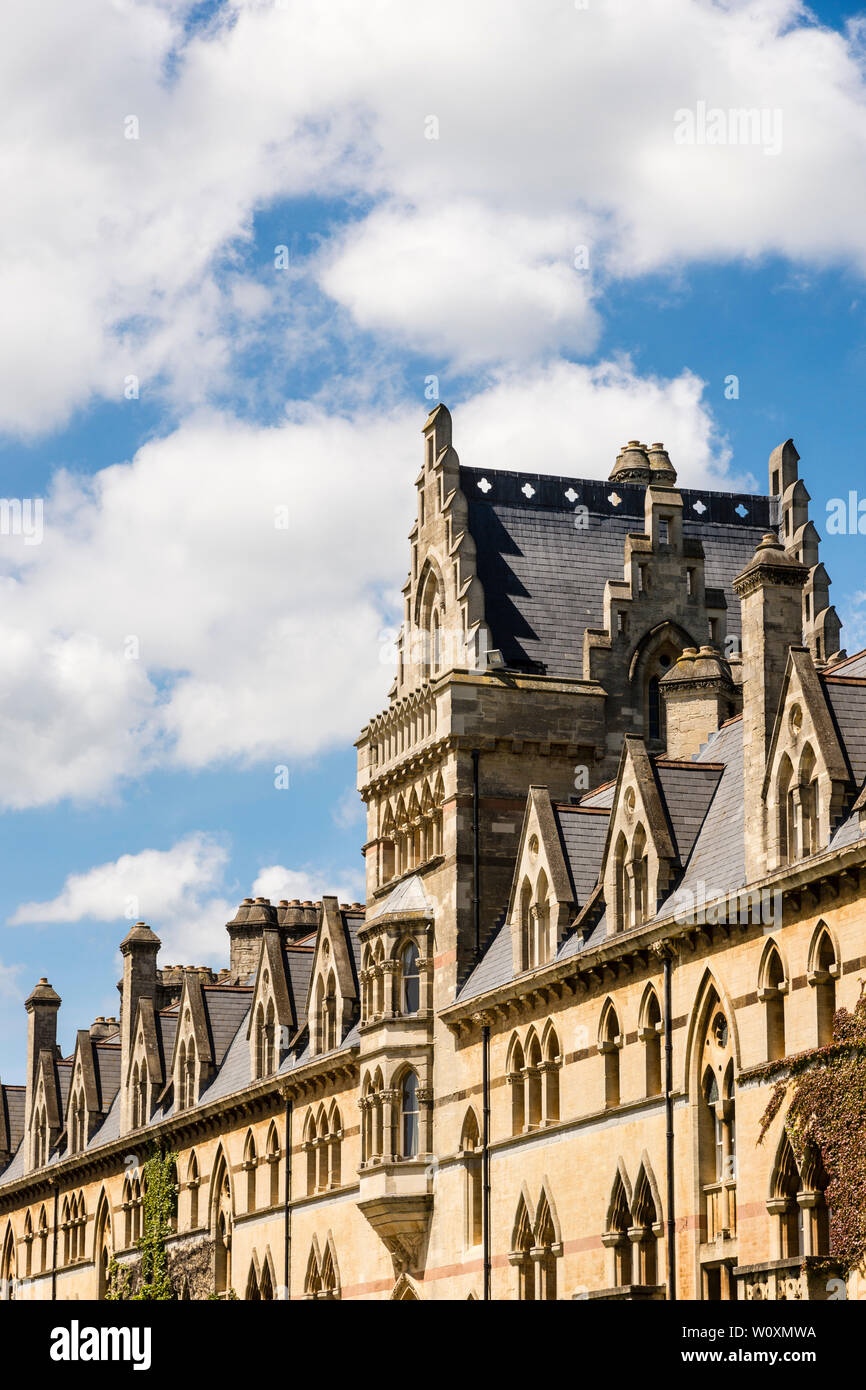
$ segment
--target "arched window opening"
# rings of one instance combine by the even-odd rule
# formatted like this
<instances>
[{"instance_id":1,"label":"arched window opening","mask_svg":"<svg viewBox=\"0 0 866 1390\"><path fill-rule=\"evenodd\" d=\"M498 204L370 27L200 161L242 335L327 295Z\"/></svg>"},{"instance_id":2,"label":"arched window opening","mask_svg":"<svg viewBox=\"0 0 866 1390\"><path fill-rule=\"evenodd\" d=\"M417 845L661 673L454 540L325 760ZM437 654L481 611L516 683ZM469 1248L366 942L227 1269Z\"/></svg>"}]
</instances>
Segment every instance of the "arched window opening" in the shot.
<instances>
[{"instance_id":1,"label":"arched window opening","mask_svg":"<svg viewBox=\"0 0 866 1390\"><path fill-rule=\"evenodd\" d=\"M307 1195L314 1195L317 1189L318 1168L316 1147L317 1143L317 1130L315 1120L311 1111L308 1116L305 1133L304 1146L306 1152L307 1186Z\"/></svg>"},{"instance_id":2,"label":"arched window opening","mask_svg":"<svg viewBox=\"0 0 866 1390\"><path fill-rule=\"evenodd\" d=\"M420 1009L420 988L419 955L417 946L414 941L407 944L404 948L401 955L401 1007L403 1015L413 1015L418 1013Z\"/></svg>"},{"instance_id":3,"label":"arched window opening","mask_svg":"<svg viewBox=\"0 0 866 1390\"><path fill-rule=\"evenodd\" d=\"M610 1108L620 1105L620 1056L621 1038L619 1021L615 1010L611 1004L607 1010L602 1023L602 1035L599 1048L604 1058L605 1107Z\"/></svg>"},{"instance_id":4,"label":"arched window opening","mask_svg":"<svg viewBox=\"0 0 866 1390\"><path fill-rule=\"evenodd\" d=\"M615 929L619 931L628 929L631 923L631 903L630 882L626 866L627 844L624 834L620 832L616 843L614 855L615 889L616 898L615 909Z\"/></svg>"},{"instance_id":5,"label":"arched window opening","mask_svg":"<svg viewBox=\"0 0 866 1390\"><path fill-rule=\"evenodd\" d=\"M617 1173L613 1189L608 1213L607 1228L603 1238L603 1243L610 1252L611 1272L612 1287L628 1287L631 1283L631 1248L628 1233L631 1224L628 1199L621 1174Z\"/></svg>"},{"instance_id":6,"label":"arched window opening","mask_svg":"<svg viewBox=\"0 0 866 1390\"><path fill-rule=\"evenodd\" d=\"M327 1118L323 1110L319 1115L317 1127L318 1132L317 1147L318 1170L317 1179L317 1187L319 1191L327 1191L329 1184L329 1168L330 1138Z\"/></svg>"},{"instance_id":7,"label":"arched window opening","mask_svg":"<svg viewBox=\"0 0 866 1390\"><path fill-rule=\"evenodd\" d=\"M524 971L532 968L532 947L531 934L532 930L531 913L531 903L532 895L531 886L528 879L524 879L520 895L520 968Z\"/></svg>"},{"instance_id":8,"label":"arched window opening","mask_svg":"<svg viewBox=\"0 0 866 1390\"><path fill-rule=\"evenodd\" d=\"M653 675L648 682L648 732L650 740L659 740L661 736L661 706L658 675Z\"/></svg>"},{"instance_id":9,"label":"arched window opening","mask_svg":"<svg viewBox=\"0 0 866 1390\"><path fill-rule=\"evenodd\" d=\"M537 1258L538 1274L538 1298L547 1301L555 1301L557 1294L556 1259L562 1247L557 1240L549 1204L545 1193L542 1198L536 1224L534 1257Z\"/></svg>"},{"instance_id":10,"label":"arched window opening","mask_svg":"<svg viewBox=\"0 0 866 1390\"><path fill-rule=\"evenodd\" d=\"M632 910L629 919L624 923L625 927L638 925L649 917L650 911L648 888L648 865L647 838L643 825L638 825L632 842L631 861L632 890L631 895Z\"/></svg>"},{"instance_id":11,"label":"arched window opening","mask_svg":"<svg viewBox=\"0 0 866 1390\"><path fill-rule=\"evenodd\" d=\"M527 1062L527 1111L526 1122L528 1127L533 1128L539 1127L542 1119L542 1077L540 1069L542 1059L540 1046L537 1036L533 1033L528 1042L526 1058Z\"/></svg>"},{"instance_id":12,"label":"arched window opening","mask_svg":"<svg viewBox=\"0 0 866 1390\"><path fill-rule=\"evenodd\" d=\"M525 1202L521 1196L518 1210L513 1241L512 1261L518 1272L518 1300L523 1301L536 1301L535 1265L531 1253L535 1244L532 1226Z\"/></svg>"},{"instance_id":13,"label":"arched window opening","mask_svg":"<svg viewBox=\"0 0 866 1390\"><path fill-rule=\"evenodd\" d=\"M335 977L333 971L328 976L327 990L324 1003L324 1051L333 1051L337 1045L337 997Z\"/></svg>"},{"instance_id":14,"label":"arched window opening","mask_svg":"<svg viewBox=\"0 0 866 1390\"><path fill-rule=\"evenodd\" d=\"M654 989L648 997L645 1010L644 1023L640 1036L644 1044L645 1056L645 1091L647 1097L659 1096L662 1092L661 1032L662 1026L660 1005Z\"/></svg>"},{"instance_id":15,"label":"arched window opening","mask_svg":"<svg viewBox=\"0 0 866 1390\"><path fill-rule=\"evenodd\" d=\"M516 1135L522 1133L526 1123L525 1100L525 1068L523 1051L519 1041L515 1038L512 1044L508 1069L507 1079L511 1088L512 1112L512 1133Z\"/></svg>"},{"instance_id":16,"label":"arched window opening","mask_svg":"<svg viewBox=\"0 0 866 1390\"><path fill-rule=\"evenodd\" d=\"M199 1190L200 1186L198 1164L194 1151L190 1157L187 1169L187 1186L189 1193L189 1223L191 1231L197 1229L199 1222Z\"/></svg>"},{"instance_id":17,"label":"arched window opening","mask_svg":"<svg viewBox=\"0 0 866 1390\"><path fill-rule=\"evenodd\" d=\"M838 973L835 950L828 932L823 930L813 954L814 966L808 977L810 984L815 988L817 1045L823 1047L830 1045L833 1039L833 1024L836 1008L836 977Z\"/></svg>"},{"instance_id":18,"label":"arched window opening","mask_svg":"<svg viewBox=\"0 0 866 1390\"><path fill-rule=\"evenodd\" d=\"M548 881L545 873L542 869L536 886L535 907L534 938L534 967L546 963L549 958L550 948L549 936L550 922L550 907L548 899Z\"/></svg>"},{"instance_id":19,"label":"arched window opening","mask_svg":"<svg viewBox=\"0 0 866 1390\"><path fill-rule=\"evenodd\" d=\"M781 958L775 947L771 947L765 959L762 985L759 991L759 999L763 1002L765 1010L766 1048L768 1062L778 1060L786 1055L784 993L786 983Z\"/></svg>"},{"instance_id":20,"label":"arched window opening","mask_svg":"<svg viewBox=\"0 0 866 1390\"><path fill-rule=\"evenodd\" d=\"M268 1137L267 1154L267 1160L269 1167L269 1203L272 1207L279 1204L280 1173L280 1147L276 1128L272 1126Z\"/></svg>"},{"instance_id":21,"label":"arched window opening","mask_svg":"<svg viewBox=\"0 0 866 1390\"><path fill-rule=\"evenodd\" d=\"M634 1265L632 1277L634 1283L650 1287L658 1285L658 1248L659 1216L647 1173L642 1169L636 1187L633 1207L634 1227L632 1232Z\"/></svg>"},{"instance_id":22,"label":"arched window opening","mask_svg":"<svg viewBox=\"0 0 866 1390\"><path fill-rule=\"evenodd\" d=\"M225 1295L232 1288L232 1207L230 1182L224 1161L220 1162L217 1172L214 1213L214 1282L215 1292L219 1295Z\"/></svg>"},{"instance_id":23,"label":"arched window opening","mask_svg":"<svg viewBox=\"0 0 866 1390\"><path fill-rule=\"evenodd\" d=\"M470 1107L465 1117L461 1136L460 1147L466 1167L465 1192L465 1242L468 1247L480 1245L482 1238L482 1164L480 1151L481 1143L478 1121L474 1110Z\"/></svg>"},{"instance_id":24,"label":"arched window opening","mask_svg":"<svg viewBox=\"0 0 866 1390\"><path fill-rule=\"evenodd\" d=\"M406 1158L416 1157L419 1151L419 1120L418 1077L413 1071L409 1071L404 1075L401 1085L401 1112L402 1156Z\"/></svg>"},{"instance_id":25,"label":"arched window opening","mask_svg":"<svg viewBox=\"0 0 866 1390\"><path fill-rule=\"evenodd\" d=\"M781 759L777 781L777 804L779 859L780 864L792 862L796 857L796 821L792 787L793 767L786 753Z\"/></svg>"},{"instance_id":26,"label":"arched window opening","mask_svg":"<svg viewBox=\"0 0 866 1390\"><path fill-rule=\"evenodd\" d=\"M255 1142L251 1132L247 1138L244 1157L244 1169L246 1173L247 1212L252 1213L256 1211L257 1185L257 1159Z\"/></svg>"},{"instance_id":27,"label":"arched window opening","mask_svg":"<svg viewBox=\"0 0 866 1390\"><path fill-rule=\"evenodd\" d=\"M545 1059L541 1066L544 1077L543 1114L543 1123L559 1121L560 1116L559 1071L561 1064L560 1046L556 1031L551 1026L545 1040Z\"/></svg>"}]
</instances>

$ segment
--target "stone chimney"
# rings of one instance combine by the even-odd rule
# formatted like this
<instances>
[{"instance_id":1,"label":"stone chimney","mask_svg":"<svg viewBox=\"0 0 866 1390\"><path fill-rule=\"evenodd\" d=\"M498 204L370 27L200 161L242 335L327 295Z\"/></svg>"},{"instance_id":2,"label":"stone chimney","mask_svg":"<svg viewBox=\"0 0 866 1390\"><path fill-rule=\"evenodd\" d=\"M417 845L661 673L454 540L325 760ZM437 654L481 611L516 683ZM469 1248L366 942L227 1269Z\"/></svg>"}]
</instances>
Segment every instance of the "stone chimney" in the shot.
<instances>
[{"instance_id":1,"label":"stone chimney","mask_svg":"<svg viewBox=\"0 0 866 1390\"><path fill-rule=\"evenodd\" d=\"M801 645L803 632L803 590L809 571L786 552L774 533L768 532L759 544L751 561L732 584L741 604L743 684L744 805L746 870L748 882L763 876L767 868L766 809L761 795L770 743L790 647Z\"/></svg>"},{"instance_id":2,"label":"stone chimney","mask_svg":"<svg viewBox=\"0 0 866 1390\"><path fill-rule=\"evenodd\" d=\"M46 978L42 977L25 1002L28 1018L27 1066L25 1098L25 1132L30 1133L35 1078L40 1054L47 1050L53 1058L56 1054L57 1014L62 1001Z\"/></svg>"},{"instance_id":3,"label":"stone chimney","mask_svg":"<svg viewBox=\"0 0 866 1390\"><path fill-rule=\"evenodd\" d=\"M706 645L698 649L691 647L685 649L675 664L660 681L660 688L665 704L666 734L666 755L671 758L691 759L725 720L737 712L737 694L728 663L714 647Z\"/></svg>"},{"instance_id":4,"label":"stone chimney","mask_svg":"<svg viewBox=\"0 0 866 1390\"><path fill-rule=\"evenodd\" d=\"M120 947L123 959L122 998L120 1023L121 1039L121 1103L120 1122L122 1134L131 1128L130 1099L127 1080L134 1039L134 1031L139 1001L143 998L156 999L158 985L157 956L161 943L159 939L144 922L138 922L130 930Z\"/></svg>"},{"instance_id":5,"label":"stone chimney","mask_svg":"<svg viewBox=\"0 0 866 1390\"><path fill-rule=\"evenodd\" d=\"M265 927L278 925L277 910L267 898L260 897L255 899L247 898L239 906L234 919L228 923L226 929L230 938L230 978L234 984L245 983L247 978L257 969L260 944Z\"/></svg>"},{"instance_id":6,"label":"stone chimney","mask_svg":"<svg viewBox=\"0 0 866 1390\"><path fill-rule=\"evenodd\" d=\"M650 462L645 445L633 439L621 448L608 479L624 483L639 483L645 485L649 483L651 474Z\"/></svg>"}]
</instances>

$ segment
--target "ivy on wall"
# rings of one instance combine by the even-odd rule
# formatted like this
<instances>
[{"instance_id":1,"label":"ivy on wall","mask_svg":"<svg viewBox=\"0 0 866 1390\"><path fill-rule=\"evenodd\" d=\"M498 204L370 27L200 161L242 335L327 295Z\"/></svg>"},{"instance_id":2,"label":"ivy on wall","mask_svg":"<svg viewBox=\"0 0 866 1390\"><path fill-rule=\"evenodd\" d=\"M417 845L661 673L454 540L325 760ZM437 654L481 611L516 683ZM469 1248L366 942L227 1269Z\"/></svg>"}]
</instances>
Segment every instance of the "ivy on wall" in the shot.
<instances>
[{"instance_id":1,"label":"ivy on wall","mask_svg":"<svg viewBox=\"0 0 866 1390\"><path fill-rule=\"evenodd\" d=\"M778 1076L762 1119L758 1143L762 1142L791 1088L791 1097L784 1124L797 1162L801 1167L810 1150L817 1150L829 1180L824 1194L830 1212L830 1255L847 1273L866 1257L866 994L862 994L853 1012L840 1008L833 1018L833 1041L827 1046L797 1055L759 1069L767 1079Z\"/></svg>"},{"instance_id":2,"label":"ivy on wall","mask_svg":"<svg viewBox=\"0 0 866 1390\"><path fill-rule=\"evenodd\" d=\"M138 1243L141 1259L134 1293L132 1271L121 1267L113 1258L108 1267L106 1299L113 1301L164 1301L176 1298L170 1277L166 1241L174 1231L176 1210L175 1175L176 1153L163 1153L154 1149L143 1168L143 1233Z\"/></svg>"}]
</instances>

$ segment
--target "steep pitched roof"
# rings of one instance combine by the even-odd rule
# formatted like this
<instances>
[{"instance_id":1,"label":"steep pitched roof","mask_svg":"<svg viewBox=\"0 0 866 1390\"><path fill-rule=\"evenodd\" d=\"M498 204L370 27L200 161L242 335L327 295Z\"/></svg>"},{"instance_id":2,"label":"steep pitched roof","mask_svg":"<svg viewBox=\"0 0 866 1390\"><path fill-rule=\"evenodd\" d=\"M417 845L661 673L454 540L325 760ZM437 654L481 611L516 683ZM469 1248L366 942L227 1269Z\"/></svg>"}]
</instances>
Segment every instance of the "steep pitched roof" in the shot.
<instances>
[{"instance_id":1,"label":"steep pitched roof","mask_svg":"<svg viewBox=\"0 0 866 1390\"><path fill-rule=\"evenodd\" d=\"M494 647L501 649L509 666L544 667L550 676L581 679L584 629L602 627L605 581L622 573L624 540L630 532L643 531L646 488L642 485L460 467L460 483L469 505L469 529L477 547L477 572L485 593L485 612ZM766 496L683 489L683 539L700 539L704 549L706 586L725 592L729 633L739 634L740 609L731 582L751 558L763 534L775 522L776 501ZM589 529L575 528L574 507L579 504L589 508Z\"/></svg>"},{"instance_id":2,"label":"steep pitched roof","mask_svg":"<svg viewBox=\"0 0 866 1390\"><path fill-rule=\"evenodd\" d=\"M850 767L852 776L858 790L862 787L866 774L866 677L852 677L847 669L837 675L824 675L822 682Z\"/></svg>"},{"instance_id":3,"label":"steep pitched roof","mask_svg":"<svg viewBox=\"0 0 866 1390\"><path fill-rule=\"evenodd\" d=\"M573 900L580 909L585 905L598 880L610 816L599 809L594 810L583 806L554 805L554 813L572 889Z\"/></svg>"}]
</instances>

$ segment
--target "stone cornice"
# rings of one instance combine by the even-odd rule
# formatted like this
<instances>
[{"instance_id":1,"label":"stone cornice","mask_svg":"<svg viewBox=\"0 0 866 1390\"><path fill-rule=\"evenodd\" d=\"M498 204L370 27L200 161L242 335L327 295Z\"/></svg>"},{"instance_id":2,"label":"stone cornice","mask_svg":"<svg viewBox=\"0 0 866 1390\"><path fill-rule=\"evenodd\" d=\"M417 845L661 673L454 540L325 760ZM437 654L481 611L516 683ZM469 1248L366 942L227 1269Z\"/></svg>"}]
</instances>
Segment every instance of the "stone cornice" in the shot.
<instances>
[{"instance_id":1,"label":"stone cornice","mask_svg":"<svg viewBox=\"0 0 866 1390\"><path fill-rule=\"evenodd\" d=\"M479 1025L482 1013L498 1012L517 1000L524 1000L535 994L561 994L575 985L589 986L581 977L603 972L605 968L627 957L657 956L659 969L666 948L676 951L682 943L692 951L694 939L714 926L725 926L724 921L712 922L712 906L726 903L736 896L743 899L779 890L784 895L811 887L866 866L866 839L854 844L826 852L795 865L787 865L755 882L708 899L703 905L708 918L707 924L683 922L674 914L607 937L595 946L523 974L493 989L457 1002L439 1011L438 1015L448 1027L455 1031Z\"/></svg>"}]
</instances>

